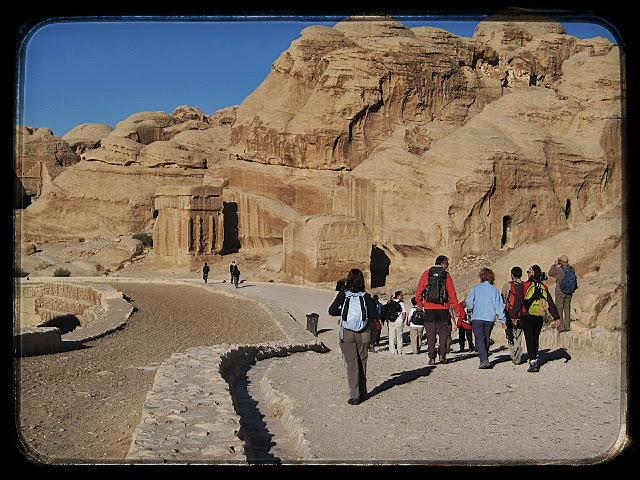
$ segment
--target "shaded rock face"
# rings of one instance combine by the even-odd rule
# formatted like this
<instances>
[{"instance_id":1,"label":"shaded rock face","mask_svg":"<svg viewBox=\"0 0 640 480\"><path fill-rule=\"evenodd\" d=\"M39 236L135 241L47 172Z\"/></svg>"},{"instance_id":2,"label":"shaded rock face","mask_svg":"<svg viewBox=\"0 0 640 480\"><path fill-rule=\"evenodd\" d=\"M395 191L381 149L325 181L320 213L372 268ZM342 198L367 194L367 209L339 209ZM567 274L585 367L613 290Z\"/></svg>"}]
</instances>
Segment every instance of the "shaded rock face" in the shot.
<instances>
[{"instance_id":1,"label":"shaded rock face","mask_svg":"<svg viewBox=\"0 0 640 480\"><path fill-rule=\"evenodd\" d=\"M621 217L619 206L622 193L621 108L621 59L617 46L602 38L580 40L567 35L557 22L502 17L480 22L472 39L431 27L408 28L392 18L346 19L333 27L309 26L273 64L270 74L241 104L207 115L195 107L178 107L172 114L145 111L123 120L91 149L83 143L80 161L43 186L42 198L23 212L23 233L32 238L62 238L66 230L89 236L103 231L126 234L154 227L152 194L163 185L207 185L225 178L224 210L234 214L235 244L241 248L274 246L295 230L297 239L318 240L306 227L320 231L319 220L333 226L336 216L351 218L365 227L367 234L357 235L360 251L375 252L370 265L383 265L389 276L417 276L441 253L454 261L464 256L536 243L606 215ZM332 266L316 267L306 260L303 277L322 279ZM283 267L300 251L314 251L316 244L300 249L283 248ZM330 262L339 277L338 266L337 256Z\"/></svg>"}]
</instances>

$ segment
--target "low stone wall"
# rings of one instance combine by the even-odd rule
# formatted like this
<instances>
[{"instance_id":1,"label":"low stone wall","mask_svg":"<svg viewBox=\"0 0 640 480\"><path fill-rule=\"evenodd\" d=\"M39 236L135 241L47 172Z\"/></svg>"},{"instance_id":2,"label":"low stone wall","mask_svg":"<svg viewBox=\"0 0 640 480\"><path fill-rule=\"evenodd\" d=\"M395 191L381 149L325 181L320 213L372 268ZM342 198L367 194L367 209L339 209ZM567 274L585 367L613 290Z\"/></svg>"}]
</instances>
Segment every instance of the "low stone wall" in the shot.
<instances>
[{"instance_id":1,"label":"low stone wall","mask_svg":"<svg viewBox=\"0 0 640 480\"><path fill-rule=\"evenodd\" d=\"M58 316L73 314L79 321L81 327L96 319L100 313L101 299L99 291L93 286L63 281L43 281L19 280L16 288L17 300L17 315L14 319L14 323L18 322L18 328L22 326L38 326Z\"/></svg>"},{"instance_id":2,"label":"low stone wall","mask_svg":"<svg viewBox=\"0 0 640 480\"><path fill-rule=\"evenodd\" d=\"M563 348L568 351L577 350L589 350L601 353L613 358L621 356L623 347L622 340L622 333L619 331L611 331L603 327L597 327L592 329L586 328L580 330L565 332L561 333L557 339L554 331L548 330L541 332L540 339L540 346L544 348Z\"/></svg>"},{"instance_id":3,"label":"low stone wall","mask_svg":"<svg viewBox=\"0 0 640 480\"><path fill-rule=\"evenodd\" d=\"M109 285L97 284L87 285L76 280L60 279L41 281L31 281L18 279L15 287L13 345L15 356L27 356L59 352L65 350L65 342L81 342L97 338L122 326L134 310L123 298L121 293ZM80 325L71 332L65 333L54 326L40 326L45 322L57 317L74 316Z\"/></svg>"},{"instance_id":4,"label":"low stone wall","mask_svg":"<svg viewBox=\"0 0 640 480\"><path fill-rule=\"evenodd\" d=\"M580 322L572 322L571 326L572 330L560 333L557 337L554 329L548 326L544 327L539 336L539 348L552 350L563 348L569 352L577 350L590 351L597 352L613 358L617 357L622 358L625 348L621 331L612 331L603 327L589 328L573 325ZM497 323L493 330L492 338L497 344L506 346L506 338L501 327ZM523 348L526 353L526 348L523 337Z\"/></svg>"},{"instance_id":5,"label":"low stone wall","mask_svg":"<svg viewBox=\"0 0 640 480\"><path fill-rule=\"evenodd\" d=\"M236 383L243 380L249 367L258 361L277 356L284 356L296 352L312 350L320 352L327 350L323 344L313 341L302 344L221 345L196 347L171 355L157 370L152 389L148 392L143 409L141 421L132 434L132 441L126 457L127 461L158 463L224 463L247 464L246 450L251 439L243 433L242 420L237 411L232 393Z\"/></svg>"}]
</instances>

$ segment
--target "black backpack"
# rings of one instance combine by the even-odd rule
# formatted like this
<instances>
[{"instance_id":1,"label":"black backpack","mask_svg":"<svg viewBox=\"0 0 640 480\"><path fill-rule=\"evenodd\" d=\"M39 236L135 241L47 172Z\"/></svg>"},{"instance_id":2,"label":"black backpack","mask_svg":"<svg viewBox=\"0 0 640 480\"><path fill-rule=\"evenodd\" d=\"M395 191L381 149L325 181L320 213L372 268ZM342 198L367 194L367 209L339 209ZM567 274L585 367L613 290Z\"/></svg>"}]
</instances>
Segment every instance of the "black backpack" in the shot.
<instances>
[{"instance_id":1,"label":"black backpack","mask_svg":"<svg viewBox=\"0 0 640 480\"><path fill-rule=\"evenodd\" d=\"M424 311L420 309L415 309L407 323L408 324L420 325L424 325Z\"/></svg>"},{"instance_id":2,"label":"black backpack","mask_svg":"<svg viewBox=\"0 0 640 480\"><path fill-rule=\"evenodd\" d=\"M402 311L402 308L399 303L392 299L382 306L382 321L392 322L396 320Z\"/></svg>"},{"instance_id":3,"label":"black backpack","mask_svg":"<svg viewBox=\"0 0 640 480\"><path fill-rule=\"evenodd\" d=\"M442 305L448 302L448 295L446 285L447 271L442 267L438 266L434 266L429 269L428 277L428 281L422 293L422 297L423 301Z\"/></svg>"}]
</instances>

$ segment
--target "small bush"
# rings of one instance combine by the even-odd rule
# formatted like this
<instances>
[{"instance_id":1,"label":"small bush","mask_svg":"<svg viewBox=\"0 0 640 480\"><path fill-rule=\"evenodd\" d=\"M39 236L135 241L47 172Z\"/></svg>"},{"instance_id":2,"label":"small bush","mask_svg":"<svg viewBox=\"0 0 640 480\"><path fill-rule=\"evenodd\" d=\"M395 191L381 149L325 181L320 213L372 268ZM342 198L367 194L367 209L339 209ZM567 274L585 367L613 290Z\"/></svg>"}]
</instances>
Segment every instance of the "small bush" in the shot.
<instances>
[{"instance_id":1,"label":"small bush","mask_svg":"<svg viewBox=\"0 0 640 480\"><path fill-rule=\"evenodd\" d=\"M137 233L132 235L132 238L136 239L142 242L145 247L152 247L153 243L153 240L151 236L146 233L141 232L143 233Z\"/></svg>"},{"instance_id":2,"label":"small bush","mask_svg":"<svg viewBox=\"0 0 640 480\"><path fill-rule=\"evenodd\" d=\"M60 267L56 269L53 274L54 277L68 277L70 276L70 272L69 270L65 268Z\"/></svg>"}]
</instances>

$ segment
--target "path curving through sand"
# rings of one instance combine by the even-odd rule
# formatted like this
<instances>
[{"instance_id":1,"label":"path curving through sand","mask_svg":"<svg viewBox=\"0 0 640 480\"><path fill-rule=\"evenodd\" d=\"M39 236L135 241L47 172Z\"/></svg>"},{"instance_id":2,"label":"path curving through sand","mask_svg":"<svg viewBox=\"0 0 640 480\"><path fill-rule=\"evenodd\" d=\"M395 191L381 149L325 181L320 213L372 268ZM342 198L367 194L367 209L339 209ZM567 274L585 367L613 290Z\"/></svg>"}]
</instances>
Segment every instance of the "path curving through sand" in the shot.
<instances>
[{"instance_id":1,"label":"path curving through sand","mask_svg":"<svg viewBox=\"0 0 640 480\"><path fill-rule=\"evenodd\" d=\"M156 367L171 354L196 346L228 343L251 344L285 339L284 335L266 311L257 303L209 291L197 286L118 282L113 286L126 296L136 309L124 328L99 339L85 344L85 348L54 354L15 359L17 371L18 395L15 413L22 448L37 461L68 461L72 463L123 459L128 451L133 430L139 422L145 397L153 383Z\"/></svg>"}]
</instances>

